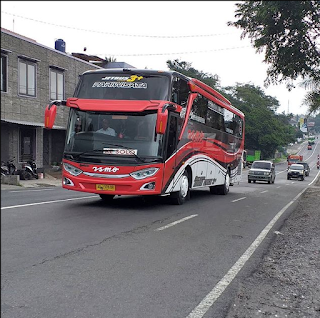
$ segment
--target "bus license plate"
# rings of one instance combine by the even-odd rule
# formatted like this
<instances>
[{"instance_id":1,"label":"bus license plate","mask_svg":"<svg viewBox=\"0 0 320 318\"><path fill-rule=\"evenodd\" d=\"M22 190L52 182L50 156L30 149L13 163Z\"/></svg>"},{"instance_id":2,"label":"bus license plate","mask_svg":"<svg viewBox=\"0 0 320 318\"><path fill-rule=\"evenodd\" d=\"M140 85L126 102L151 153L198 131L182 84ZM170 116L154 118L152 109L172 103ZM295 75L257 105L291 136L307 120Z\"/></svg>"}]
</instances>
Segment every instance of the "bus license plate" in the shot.
<instances>
[{"instance_id":1,"label":"bus license plate","mask_svg":"<svg viewBox=\"0 0 320 318\"><path fill-rule=\"evenodd\" d=\"M115 185L98 184L96 184L96 185L96 190L112 191L115 191Z\"/></svg>"}]
</instances>

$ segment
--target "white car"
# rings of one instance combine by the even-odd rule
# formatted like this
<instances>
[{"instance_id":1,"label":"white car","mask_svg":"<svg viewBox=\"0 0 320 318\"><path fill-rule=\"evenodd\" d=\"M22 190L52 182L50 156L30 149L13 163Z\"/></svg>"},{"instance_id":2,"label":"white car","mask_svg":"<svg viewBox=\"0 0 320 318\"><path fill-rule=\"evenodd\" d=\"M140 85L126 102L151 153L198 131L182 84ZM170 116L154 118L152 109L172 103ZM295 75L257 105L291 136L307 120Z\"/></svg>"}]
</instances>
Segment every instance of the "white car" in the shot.
<instances>
[{"instance_id":1,"label":"white car","mask_svg":"<svg viewBox=\"0 0 320 318\"><path fill-rule=\"evenodd\" d=\"M305 177L305 170L304 165L300 164L291 164L288 169L287 174L287 180L294 178L301 179L299 180L303 181Z\"/></svg>"}]
</instances>

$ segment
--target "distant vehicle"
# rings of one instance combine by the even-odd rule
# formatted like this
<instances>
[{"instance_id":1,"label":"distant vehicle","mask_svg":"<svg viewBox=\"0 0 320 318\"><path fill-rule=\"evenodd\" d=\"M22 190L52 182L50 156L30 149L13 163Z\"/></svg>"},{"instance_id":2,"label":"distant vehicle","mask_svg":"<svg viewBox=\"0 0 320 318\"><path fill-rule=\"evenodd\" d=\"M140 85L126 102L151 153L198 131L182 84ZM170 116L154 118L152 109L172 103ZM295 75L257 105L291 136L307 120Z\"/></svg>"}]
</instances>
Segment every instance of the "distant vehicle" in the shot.
<instances>
[{"instance_id":1,"label":"distant vehicle","mask_svg":"<svg viewBox=\"0 0 320 318\"><path fill-rule=\"evenodd\" d=\"M289 168L287 174L287 180L294 178L301 179L299 180L303 181L305 177L305 169L303 165L301 164L292 164Z\"/></svg>"},{"instance_id":2,"label":"distant vehicle","mask_svg":"<svg viewBox=\"0 0 320 318\"><path fill-rule=\"evenodd\" d=\"M292 164L299 162L302 162L303 160L303 156L301 155L290 155L287 157L288 167Z\"/></svg>"},{"instance_id":3,"label":"distant vehicle","mask_svg":"<svg viewBox=\"0 0 320 318\"><path fill-rule=\"evenodd\" d=\"M259 150L245 150L246 156L246 164L247 166L251 166L254 161L262 159L261 158L261 151Z\"/></svg>"},{"instance_id":4,"label":"distant vehicle","mask_svg":"<svg viewBox=\"0 0 320 318\"><path fill-rule=\"evenodd\" d=\"M251 168L248 173L248 183L259 181L264 181L269 183L274 183L275 179L275 167L273 163L274 162L268 161L258 160L253 162Z\"/></svg>"},{"instance_id":5,"label":"distant vehicle","mask_svg":"<svg viewBox=\"0 0 320 318\"><path fill-rule=\"evenodd\" d=\"M310 168L308 164L309 163L303 162L297 162L297 164L300 164L304 166L305 172L305 176L309 176L310 172Z\"/></svg>"},{"instance_id":6,"label":"distant vehicle","mask_svg":"<svg viewBox=\"0 0 320 318\"><path fill-rule=\"evenodd\" d=\"M308 140L309 145L311 145L315 144L315 136L310 136L309 135Z\"/></svg>"},{"instance_id":7,"label":"distant vehicle","mask_svg":"<svg viewBox=\"0 0 320 318\"><path fill-rule=\"evenodd\" d=\"M307 148L308 150L312 150L312 145L309 144Z\"/></svg>"}]
</instances>

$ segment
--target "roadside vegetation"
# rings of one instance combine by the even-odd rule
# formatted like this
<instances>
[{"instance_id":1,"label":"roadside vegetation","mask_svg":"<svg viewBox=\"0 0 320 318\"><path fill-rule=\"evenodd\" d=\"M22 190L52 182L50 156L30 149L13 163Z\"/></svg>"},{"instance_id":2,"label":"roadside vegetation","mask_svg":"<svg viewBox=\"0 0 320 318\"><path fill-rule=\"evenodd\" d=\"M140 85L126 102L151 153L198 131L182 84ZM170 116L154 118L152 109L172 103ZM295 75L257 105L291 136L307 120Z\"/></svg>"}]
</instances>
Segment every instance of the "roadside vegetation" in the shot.
<instances>
[{"instance_id":1,"label":"roadside vegetation","mask_svg":"<svg viewBox=\"0 0 320 318\"><path fill-rule=\"evenodd\" d=\"M236 86L220 87L219 76L203 72L193 68L191 63L185 61L173 60L175 61L168 60L167 64L170 69L177 71L183 74L200 80L212 87L222 94L237 108L245 114L245 149L261 149L261 158L265 159L274 158L276 151L285 147L290 143L294 143L301 132L298 128L290 125L290 119L294 116L293 114L285 115L284 113L280 114L275 113L279 106L279 102L276 98L266 95L262 88L249 84L243 84L237 83Z\"/></svg>"},{"instance_id":2,"label":"roadside vegetation","mask_svg":"<svg viewBox=\"0 0 320 318\"><path fill-rule=\"evenodd\" d=\"M231 21L227 24L243 30L241 37L249 37L254 48L256 48L257 53L264 53L264 62L269 65L267 72L265 81L265 85L283 83L287 86L288 90L295 89L294 80L301 80L300 85L309 90L305 96L304 102L309 108L310 114L320 111L320 48L319 44L320 34L320 2L316 0L312 1L242 1L236 4L237 9L235 13L236 21Z\"/></svg>"},{"instance_id":3,"label":"roadside vegetation","mask_svg":"<svg viewBox=\"0 0 320 318\"><path fill-rule=\"evenodd\" d=\"M319 48L320 28L320 1L242 1L236 4L235 21L228 22L229 26L237 27L243 30L242 37L248 36L257 53L264 53L265 57L264 62L269 65L265 81L265 87L271 84L285 83L289 90L295 89L294 81L301 80L300 86L305 87L308 91L303 101L309 108L308 120L315 122L314 131L320 133L320 52ZM266 95L262 88L249 83L238 83L234 86L221 87L218 75L200 71L192 67L191 62L175 60L167 60L167 66L171 69L191 77L197 78L226 96L234 106L241 110L245 115L245 149L260 149L262 159L274 158L276 151L281 151L290 143L294 143L297 138L302 138L303 134L299 128L291 125L290 121L295 115L276 112L279 106L279 102L276 98Z\"/></svg>"}]
</instances>

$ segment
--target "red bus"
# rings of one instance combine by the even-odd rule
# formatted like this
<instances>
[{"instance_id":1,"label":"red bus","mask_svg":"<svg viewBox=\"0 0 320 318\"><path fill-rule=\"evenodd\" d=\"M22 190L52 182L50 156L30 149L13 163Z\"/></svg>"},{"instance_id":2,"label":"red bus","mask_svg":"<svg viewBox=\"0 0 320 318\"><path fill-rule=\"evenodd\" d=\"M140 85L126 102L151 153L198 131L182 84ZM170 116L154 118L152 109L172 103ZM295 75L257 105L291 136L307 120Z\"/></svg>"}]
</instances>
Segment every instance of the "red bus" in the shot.
<instances>
[{"instance_id":1,"label":"red bus","mask_svg":"<svg viewBox=\"0 0 320 318\"><path fill-rule=\"evenodd\" d=\"M70 108L63 159L63 188L72 190L99 194L104 201L112 200L116 195L170 195L174 204L183 204L190 196L190 190L207 187L211 193L225 194L229 193L229 186L241 179L242 167L242 155L244 147L244 114L233 106L226 98L212 88L198 80L173 71L160 71L141 69L100 69L83 73L80 78L73 97L63 101L53 101L45 109L45 127L50 130L54 123L57 106L63 105Z\"/></svg>"}]
</instances>

